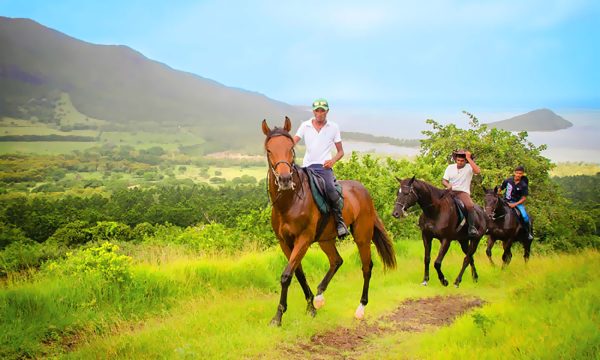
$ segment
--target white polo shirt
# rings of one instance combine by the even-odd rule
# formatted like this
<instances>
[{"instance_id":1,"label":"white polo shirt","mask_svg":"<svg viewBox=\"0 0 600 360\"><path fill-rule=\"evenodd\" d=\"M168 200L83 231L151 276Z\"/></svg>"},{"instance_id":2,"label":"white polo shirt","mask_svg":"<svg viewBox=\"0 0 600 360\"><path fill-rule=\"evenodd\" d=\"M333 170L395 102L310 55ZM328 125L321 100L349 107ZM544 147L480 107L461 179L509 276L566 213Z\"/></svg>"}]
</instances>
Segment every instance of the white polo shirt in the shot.
<instances>
[{"instance_id":1,"label":"white polo shirt","mask_svg":"<svg viewBox=\"0 0 600 360\"><path fill-rule=\"evenodd\" d=\"M323 128L319 131L316 130L312 123L313 117L300 125L295 135L305 140L306 152L303 161L303 168L313 164L324 164L325 161L332 159L331 152L334 147L335 149L335 143L342 141L339 126L335 123L328 120Z\"/></svg>"},{"instance_id":2,"label":"white polo shirt","mask_svg":"<svg viewBox=\"0 0 600 360\"><path fill-rule=\"evenodd\" d=\"M471 165L467 163L463 168L459 169L456 164L452 164L447 167L442 178L446 180L452 185L452 190L457 191L461 191L470 194L470 186L473 175L473 171Z\"/></svg>"}]
</instances>

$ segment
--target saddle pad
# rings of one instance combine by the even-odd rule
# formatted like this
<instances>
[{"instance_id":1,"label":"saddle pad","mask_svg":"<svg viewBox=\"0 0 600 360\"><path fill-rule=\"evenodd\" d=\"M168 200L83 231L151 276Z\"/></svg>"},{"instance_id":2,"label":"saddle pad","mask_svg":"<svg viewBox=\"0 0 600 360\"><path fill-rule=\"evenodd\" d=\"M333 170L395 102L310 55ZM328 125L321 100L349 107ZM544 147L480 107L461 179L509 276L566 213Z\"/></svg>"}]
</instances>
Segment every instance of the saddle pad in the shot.
<instances>
[{"instance_id":1,"label":"saddle pad","mask_svg":"<svg viewBox=\"0 0 600 360\"><path fill-rule=\"evenodd\" d=\"M323 214L329 214L330 209L325 192L325 181L319 174L315 172L310 169L305 168L306 172L308 176L312 195L319 210ZM336 181L335 184L336 189L340 195L338 207L343 208L343 204L342 188L341 184Z\"/></svg>"}]
</instances>

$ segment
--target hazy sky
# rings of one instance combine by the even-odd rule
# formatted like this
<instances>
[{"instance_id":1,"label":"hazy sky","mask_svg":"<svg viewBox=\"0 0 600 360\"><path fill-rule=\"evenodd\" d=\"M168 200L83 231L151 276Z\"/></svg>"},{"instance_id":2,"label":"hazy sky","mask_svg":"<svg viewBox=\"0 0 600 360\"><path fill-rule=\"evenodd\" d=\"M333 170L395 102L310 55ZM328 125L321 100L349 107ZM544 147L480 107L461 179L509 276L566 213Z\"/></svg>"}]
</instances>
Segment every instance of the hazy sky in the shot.
<instances>
[{"instance_id":1,"label":"hazy sky","mask_svg":"<svg viewBox=\"0 0 600 360\"><path fill-rule=\"evenodd\" d=\"M496 109L519 108L600 108L600 1L571 0L509 1L182 1L48 1L0 0L0 16L26 17L79 39L99 44L124 44L174 68L191 72L227 85L252 90L289 103L306 105L315 97L326 97L333 103L344 107L403 108L483 108Z\"/></svg>"}]
</instances>

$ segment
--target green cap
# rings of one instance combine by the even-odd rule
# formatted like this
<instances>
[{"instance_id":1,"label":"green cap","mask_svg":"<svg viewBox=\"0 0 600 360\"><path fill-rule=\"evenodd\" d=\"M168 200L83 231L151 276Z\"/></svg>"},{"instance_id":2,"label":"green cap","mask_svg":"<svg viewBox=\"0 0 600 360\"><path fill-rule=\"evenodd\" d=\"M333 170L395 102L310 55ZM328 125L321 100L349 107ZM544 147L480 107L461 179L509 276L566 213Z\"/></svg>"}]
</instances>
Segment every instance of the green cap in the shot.
<instances>
[{"instance_id":1,"label":"green cap","mask_svg":"<svg viewBox=\"0 0 600 360\"><path fill-rule=\"evenodd\" d=\"M324 109L325 111L329 110L329 108L327 100L323 98L319 98L314 101L312 105L312 109L315 110L320 109Z\"/></svg>"}]
</instances>

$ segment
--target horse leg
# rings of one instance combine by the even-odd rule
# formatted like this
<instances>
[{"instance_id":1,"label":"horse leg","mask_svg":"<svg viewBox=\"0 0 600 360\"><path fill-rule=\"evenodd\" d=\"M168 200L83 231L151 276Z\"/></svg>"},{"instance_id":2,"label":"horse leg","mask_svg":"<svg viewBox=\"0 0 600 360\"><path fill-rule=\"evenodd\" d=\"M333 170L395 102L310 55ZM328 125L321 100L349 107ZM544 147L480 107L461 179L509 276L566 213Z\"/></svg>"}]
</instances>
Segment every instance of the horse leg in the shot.
<instances>
[{"instance_id":1,"label":"horse leg","mask_svg":"<svg viewBox=\"0 0 600 360\"><path fill-rule=\"evenodd\" d=\"M523 242L524 254L524 259L526 263L528 262L530 255L530 253L532 241L527 238L525 238Z\"/></svg>"},{"instance_id":2,"label":"horse leg","mask_svg":"<svg viewBox=\"0 0 600 360\"><path fill-rule=\"evenodd\" d=\"M431 248L432 238L430 235L426 235L422 231L422 238L424 246L424 275L422 284L423 286L427 286L429 279L429 270L430 260Z\"/></svg>"},{"instance_id":3,"label":"horse leg","mask_svg":"<svg viewBox=\"0 0 600 360\"><path fill-rule=\"evenodd\" d=\"M284 270L281 277L281 293L278 308L275 315L272 319L270 324L274 326L280 326L283 313L287 310L287 292L292 279L293 274L299 265L307 250L310 243L309 237L298 237L295 242L288 261L288 264ZM279 241L283 250L284 247L283 242Z\"/></svg>"},{"instance_id":4,"label":"horse leg","mask_svg":"<svg viewBox=\"0 0 600 360\"><path fill-rule=\"evenodd\" d=\"M321 308L325 303L323 292L327 289L329 283L343 262L343 260L339 254L335 245L335 240L331 241L319 242L320 247L325 253L329 259L330 267L328 271L318 286L317 291L317 295L314 300L314 304L317 309Z\"/></svg>"},{"instance_id":5,"label":"horse leg","mask_svg":"<svg viewBox=\"0 0 600 360\"><path fill-rule=\"evenodd\" d=\"M491 265L494 266L495 266L495 264L492 258L492 250L496 240L492 235L489 235L488 238L486 250L486 254Z\"/></svg>"},{"instance_id":6,"label":"horse leg","mask_svg":"<svg viewBox=\"0 0 600 360\"><path fill-rule=\"evenodd\" d=\"M313 318L316 314L316 309L313 303L314 297L313 293L309 286L302 268L302 265L300 264L295 271L296 278L297 278L301 286L304 293L307 304L306 312L310 314Z\"/></svg>"},{"instance_id":7,"label":"horse leg","mask_svg":"<svg viewBox=\"0 0 600 360\"><path fill-rule=\"evenodd\" d=\"M461 269L454 283L454 287L458 288L461 281L462 281L462 277L464 272L466 268L470 263L469 250L469 241L467 240L461 240L459 242L462 250L465 255Z\"/></svg>"},{"instance_id":8,"label":"horse leg","mask_svg":"<svg viewBox=\"0 0 600 360\"><path fill-rule=\"evenodd\" d=\"M434 263L434 267L436 270L438 274L438 278L442 284L444 286L448 286L448 282L443 273L441 269L441 264L449 248L450 243L450 239L445 238L441 240L441 244L439 252L437 257Z\"/></svg>"},{"instance_id":9,"label":"horse leg","mask_svg":"<svg viewBox=\"0 0 600 360\"><path fill-rule=\"evenodd\" d=\"M367 241L359 243L358 246L359 254L361 259L363 276L363 288L360 303L355 313L355 317L358 319L362 319L364 316L364 310L368 302L368 295L370 280L372 272L373 264L371 254L370 241L366 242Z\"/></svg>"},{"instance_id":10,"label":"horse leg","mask_svg":"<svg viewBox=\"0 0 600 360\"><path fill-rule=\"evenodd\" d=\"M503 244L504 252L502 257L503 263L503 268L507 266L508 266L511 261L512 257L511 246L512 248L513 238L511 237L504 241Z\"/></svg>"},{"instance_id":11,"label":"horse leg","mask_svg":"<svg viewBox=\"0 0 600 360\"><path fill-rule=\"evenodd\" d=\"M478 245L480 241L480 237L479 239L474 239L470 241L470 245L469 254L471 268L472 278L474 282L478 282L478 275L474 262L474 253L476 252Z\"/></svg>"}]
</instances>

